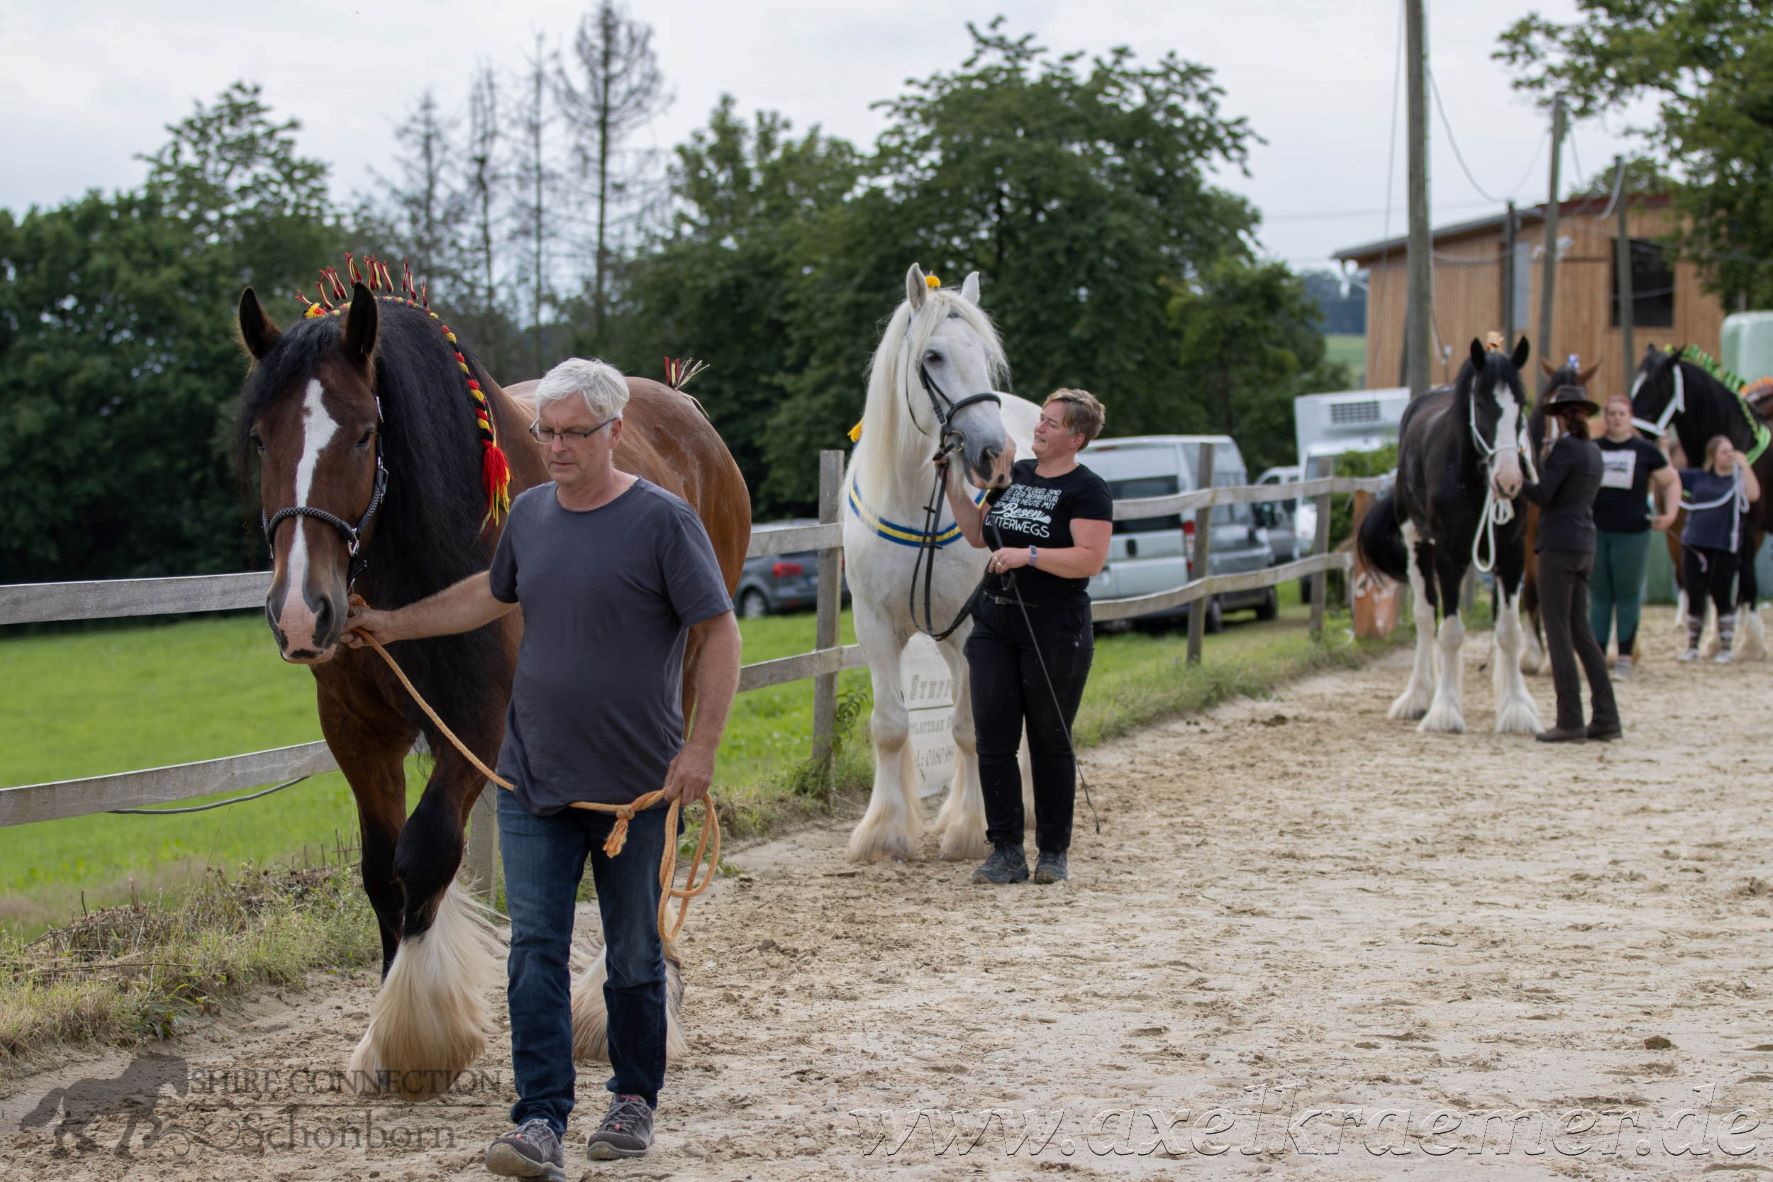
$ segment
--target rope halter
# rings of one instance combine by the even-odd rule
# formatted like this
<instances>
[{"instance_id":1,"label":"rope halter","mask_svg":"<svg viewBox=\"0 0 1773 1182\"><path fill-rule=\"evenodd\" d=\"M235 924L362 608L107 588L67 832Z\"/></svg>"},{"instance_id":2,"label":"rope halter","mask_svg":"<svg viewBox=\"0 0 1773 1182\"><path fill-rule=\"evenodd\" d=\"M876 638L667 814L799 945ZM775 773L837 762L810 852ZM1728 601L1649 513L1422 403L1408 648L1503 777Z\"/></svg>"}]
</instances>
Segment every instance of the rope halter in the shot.
<instances>
[{"instance_id":1,"label":"rope halter","mask_svg":"<svg viewBox=\"0 0 1773 1182\"><path fill-rule=\"evenodd\" d=\"M1684 381L1682 366L1678 357L1673 366L1673 394L1661 412L1657 420L1653 422L1634 416L1632 422L1636 428L1657 438L1662 436L1674 418L1685 410Z\"/></svg>"},{"instance_id":2,"label":"rope halter","mask_svg":"<svg viewBox=\"0 0 1773 1182\"><path fill-rule=\"evenodd\" d=\"M1485 497L1478 529L1473 538L1471 561L1475 569L1481 573L1490 573L1494 569L1496 554L1495 528L1513 521L1515 511L1512 498L1499 497L1494 480L1494 457L1505 452L1516 452L1518 462L1524 462L1528 472L1532 472L1530 453L1526 445L1524 423L1519 427L1513 440L1492 445L1479 431L1475 413L1476 401L1475 392L1468 399L1468 425L1471 438L1481 457L1484 477Z\"/></svg>"}]
</instances>

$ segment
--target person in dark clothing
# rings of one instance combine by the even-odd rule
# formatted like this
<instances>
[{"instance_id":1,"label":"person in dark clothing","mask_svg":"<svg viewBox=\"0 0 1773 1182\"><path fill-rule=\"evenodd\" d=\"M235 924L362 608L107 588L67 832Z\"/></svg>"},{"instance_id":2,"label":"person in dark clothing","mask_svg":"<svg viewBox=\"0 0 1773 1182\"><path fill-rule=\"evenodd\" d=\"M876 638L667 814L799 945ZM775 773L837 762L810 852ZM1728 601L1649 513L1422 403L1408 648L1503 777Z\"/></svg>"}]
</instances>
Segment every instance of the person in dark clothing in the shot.
<instances>
[{"instance_id":1,"label":"person in dark clothing","mask_svg":"<svg viewBox=\"0 0 1773 1182\"><path fill-rule=\"evenodd\" d=\"M1682 557L1688 608L1688 646L1679 659L1696 661L1708 594L1717 611L1720 647L1715 661L1726 664L1731 660L1735 619L1737 559L1745 507L1759 499L1761 489L1750 465L1727 437L1719 435L1708 441L1704 468L1679 470L1689 517L1682 535Z\"/></svg>"},{"instance_id":2,"label":"person in dark clothing","mask_svg":"<svg viewBox=\"0 0 1773 1182\"><path fill-rule=\"evenodd\" d=\"M1088 582L1106 563L1114 502L1105 482L1077 461L1077 454L1101 429L1105 414L1097 398L1082 390L1060 389L1047 398L1033 436L1033 458L1014 463L1010 486L990 496L984 509L974 504L958 480L947 482L948 502L964 535L974 547L992 549L966 645L982 793L992 854L972 875L975 882L1002 884L1028 879L1018 747L1026 727L1034 791L1037 861L1032 878L1039 884L1067 879L1076 777L1070 734L1094 653Z\"/></svg>"},{"instance_id":3,"label":"person in dark clothing","mask_svg":"<svg viewBox=\"0 0 1773 1182\"><path fill-rule=\"evenodd\" d=\"M1537 538L1537 568L1542 617L1557 699L1557 724L1536 736L1547 743L1618 739L1622 731L1604 654L1591 628L1588 584L1595 557L1596 529L1591 510L1603 476L1601 452L1588 437L1588 419L1599 410L1581 386L1560 386L1545 407L1549 425L1559 429L1542 458L1540 480L1523 485L1523 494L1541 509ZM1589 683L1592 712L1590 723L1584 728L1578 662Z\"/></svg>"},{"instance_id":4,"label":"person in dark clothing","mask_svg":"<svg viewBox=\"0 0 1773 1182\"><path fill-rule=\"evenodd\" d=\"M1595 440L1603 461L1602 483L1592 508L1596 531L1596 556L1591 588L1591 625L1604 652L1616 617L1618 646L1614 676L1624 678L1631 674L1645 569L1652 530L1666 530L1678 514L1680 484L1675 472L1659 449L1638 435L1633 425L1630 399L1616 394L1604 405L1604 434ZM1652 515L1649 507L1652 492L1658 497L1659 511Z\"/></svg>"}]
</instances>

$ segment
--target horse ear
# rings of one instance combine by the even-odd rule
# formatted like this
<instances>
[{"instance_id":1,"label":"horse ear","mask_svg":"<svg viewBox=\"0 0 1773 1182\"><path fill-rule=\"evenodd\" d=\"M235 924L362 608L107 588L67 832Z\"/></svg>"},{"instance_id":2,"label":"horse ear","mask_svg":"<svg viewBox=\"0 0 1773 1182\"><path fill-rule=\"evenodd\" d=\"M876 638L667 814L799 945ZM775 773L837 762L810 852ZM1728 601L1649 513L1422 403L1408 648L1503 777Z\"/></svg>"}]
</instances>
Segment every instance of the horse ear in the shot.
<instances>
[{"instance_id":1,"label":"horse ear","mask_svg":"<svg viewBox=\"0 0 1773 1182\"><path fill-rule=\"evenodd\" d=\"M921 308L927 295L925 276L918 263L913 263L906 274L906 294L913 313Z\"/></svg>"},{"instance_id":2,"label":"horse ear","mask_svg":"<svg viewBox=\"0 0 1773 1182\"><path fill-rule=\"evenodd\" d=\"M376 299L365 285L356 282L353 287L342 347L348 359L361 370L367 371L375 349L378 327L378 312Z\"/></svg>"},{"instance_id":3,"label":"horse ear","mask_svg":"<svg viewBox=\"0 0 1773 1182\"><path fill-rule=\"evenodd\" d=\"M1527 338L1523 335L1517 342L1511 361L1517 371L1523 370L1530 356L1530 346Z\"/></svg>"},{"instance_id":4,"label":"horse ear","mask_svg":"<svg viewBox=\"0 0 1773 1182\"><path fill-rule=\"evenodd\" d=\"M1482 371L1485 365L1486 352L1482 343L1479 339L1473 337L1470 347L1470 361L1475 370Z\"/></svg>"},{"instance_id":5,"label":"horse ear","mask_svg":"<svg viewBox=\"0 0 1773 1182\"><path fill-rule=\"evenodd\" d=\"M1549 364L1546 360L1542 358L1541 363L1541 367L1544 374L1548 377L1555 377L1558 371Z\"/></svg>"},{"instance_id":6,"label":"horse ear","mask_svg":"<svg viewBox=\"0 0 1773 1182\"><path fill-rule=\"evenodd\" d=\"M241 342L250 355L256 360L262 360L275 344L280 336L280 330L271 320L260 304L253 289L249 286L243 292L238 305L238 321Z\"/></svg>"},{"instance_id":7,"label":"horse ear","mask_svg":"<svg viewBox=\"0 0 1773 1182\"><path fill-rule=\"evenodd\" d=\"M977 270L968 274L962 284L961 295L966 301L976 306L980 304L980 278Z\"/></svg>"},{"instance_id":8,"label":"horse ear","mask_svg":"<svg viewBox=\"0 0 1773 1182\"><path fill-rule=\"evenodd\" d=\"M1603 362L1598 361L1585 369L1579 371L1577 383L1586 387L1591 383L1594 376L1602 366Z\"/></svg>"}]
</instances>

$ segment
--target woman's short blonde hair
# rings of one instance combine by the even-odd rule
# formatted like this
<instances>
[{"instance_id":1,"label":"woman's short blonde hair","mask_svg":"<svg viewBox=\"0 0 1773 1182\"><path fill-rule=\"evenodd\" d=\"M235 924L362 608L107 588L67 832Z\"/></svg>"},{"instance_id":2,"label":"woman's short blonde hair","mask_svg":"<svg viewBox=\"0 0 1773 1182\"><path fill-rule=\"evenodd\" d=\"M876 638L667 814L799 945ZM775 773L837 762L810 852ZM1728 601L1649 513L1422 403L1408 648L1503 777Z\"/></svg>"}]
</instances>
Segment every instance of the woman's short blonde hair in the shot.
<instances>
[{"instance_id":1,"label":"woman's short blonde hair","mask_svg":"<svg viewBox=\"0 0 1773 1182\"><path fill-rule=\"evenodd\" d=\"M1703 467L1708 470L1712 468L1717 453L1720 447L1731 442L1727 435L1716 435L1709 439L1705 448Z\"/></svg>"},{"instance_id":2,"label":"woman's short blonde hair","mask_svg":"<svg viewBox=\"0 0 1773 1182\"><path fill-rule=\"evenodd\" d=\"M1064 425L1068 431L1083 435L1086 445L1098 435L1105 422L1105 409L1094 395L1085 390L1073 388L1060 388L1051 393L1043 403L1043 407L1058 401L1063 404Z\"/></svg>"}]
</instances>

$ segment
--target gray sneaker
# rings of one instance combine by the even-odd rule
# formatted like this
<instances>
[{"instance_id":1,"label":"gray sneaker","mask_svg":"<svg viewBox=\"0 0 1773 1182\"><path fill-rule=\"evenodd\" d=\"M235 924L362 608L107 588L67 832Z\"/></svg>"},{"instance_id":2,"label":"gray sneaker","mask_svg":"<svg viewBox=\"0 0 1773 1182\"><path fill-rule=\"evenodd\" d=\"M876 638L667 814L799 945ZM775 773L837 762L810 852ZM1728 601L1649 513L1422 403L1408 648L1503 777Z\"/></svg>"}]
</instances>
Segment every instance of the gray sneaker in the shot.
<instances>
[{"instance_id":1,"label":"gray sneaker","mask_svg":"<svg viewBox=\"0 0 1773 1182\"><path fill-rule=\"evenodd\" d=\"M550 1182L564 1182L565 1177L563 1148L559 1137L545 1118L534 1117L525 1121L512 1132L497 1138L486 1151L484 1164L491 1173L499 1176L530 1179L546 1179Z\"/></svg>"},{"instance_id":2,"label":"gray sneaker","mask_svg":"<svg viewBox=\"0 0 1773 1182\"><path fill-rule=\"evenodd\" d=\"M1618 680L1629 680L1633 673L1633 663L1630 658L1622 657L1617 660L1613 670L1613 679Z\"/></svg>"},{"instance_id":3,"label":"gray sneaker","mask_svg":"<svg viewBox=\"0 0 1773 1182\"><path fill-rule=\"evenodd\" d=\"M976 883L1003 885L1026 881L1030 875L1024 851L1020 846L996 845L987 860L972 873L971 880Z\"/></svg>"},{"instance_id":4,"label":"gray sneaker","mask_svg":"<svg viewBox=\"0 0 1773 1182\"><path fill-rule=\"evenodd\" d=\"M591 1160L601 1161L643 1156L652 1144L653 1110L641 1096L629 1094L616 1094L599 1127L588 1140L587 1151Z\"/></svg>"},{"instance_id":5,"label":"gray sneaker","mask_svg":"<svg viewBox=\"0 0 1773 1182\"><path fill-rule=\"evenodd\" d=\"M1045 885L1068 880L1067 854L1062 851L1051 851L1041 850L1038 855L1032 878L1033 883Z\"/></svg>"}]
</instances>

